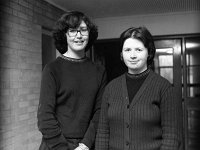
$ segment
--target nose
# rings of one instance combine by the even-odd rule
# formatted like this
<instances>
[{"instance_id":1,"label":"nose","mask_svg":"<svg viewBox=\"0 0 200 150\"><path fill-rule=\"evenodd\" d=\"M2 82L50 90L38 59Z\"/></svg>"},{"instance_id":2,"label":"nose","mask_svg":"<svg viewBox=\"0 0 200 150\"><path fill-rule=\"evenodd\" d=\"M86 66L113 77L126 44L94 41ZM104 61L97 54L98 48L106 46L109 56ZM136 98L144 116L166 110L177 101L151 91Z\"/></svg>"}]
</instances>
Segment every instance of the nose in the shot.
<instances>
[{"instance_id":1,"label":"nose","mask_svg":"<svg viewBox=\"0 0 200 150\"><path fill-rule=\"evenodd\" d=\"M130 59L131 57L132 59L137 57L135 51L132 51L130 55Z\"/></svg>"},{"instance_id":2,"label":"nose","mask_svg":"<svg viewBox=\"0 0 200 150\"><path fill-rule=\"evenodd\" d=\"M80 31L77 31L77 33L76 37L79 38L83 36L81 34Z\"/></svg>"}]
</instances>

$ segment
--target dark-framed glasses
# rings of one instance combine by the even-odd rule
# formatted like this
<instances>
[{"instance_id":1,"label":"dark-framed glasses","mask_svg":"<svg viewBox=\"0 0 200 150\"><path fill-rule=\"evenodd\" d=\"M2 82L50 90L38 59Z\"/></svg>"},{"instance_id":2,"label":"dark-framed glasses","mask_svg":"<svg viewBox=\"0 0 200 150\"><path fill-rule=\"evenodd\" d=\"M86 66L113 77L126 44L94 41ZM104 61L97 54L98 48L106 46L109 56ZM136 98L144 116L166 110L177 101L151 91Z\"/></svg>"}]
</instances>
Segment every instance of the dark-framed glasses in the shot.
<instances>
[{"instance_id":1,"label":"dark-framed glasses","mask_svg":"<svg viewBox=\"0 0 200 150\"><path fill-rule=\"evenodd\" d=\"M82 36L88 36L89 35L89 31L88 28L82 28L78 29L68 29L68 35L71 37L75 37L76 36L79 31Z\"/></svg>"}]
</instances>

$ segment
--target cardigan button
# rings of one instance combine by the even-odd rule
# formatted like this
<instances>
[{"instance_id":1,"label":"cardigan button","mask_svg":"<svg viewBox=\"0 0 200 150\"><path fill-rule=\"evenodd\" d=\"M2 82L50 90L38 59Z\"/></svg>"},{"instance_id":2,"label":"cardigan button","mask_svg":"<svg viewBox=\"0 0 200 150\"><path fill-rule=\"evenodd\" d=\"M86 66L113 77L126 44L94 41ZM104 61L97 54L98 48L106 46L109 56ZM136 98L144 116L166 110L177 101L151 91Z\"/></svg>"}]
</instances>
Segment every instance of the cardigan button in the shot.
<instances>
[{"instance_id":1,"label":"cardigan button","mask_svg":"<svg viewBox=\"0 0 200 150\"><path fill-rule=\"evenodd\" d=\"M126 140L126 145L129 146L129 142L127 141Z\"/></svg>"},{"instance_id":2,"label":"cardigan button","mask_svg":"<svg viewBox=\"0 0 200 150\"><path fill-rule=\"evenodd\" d=\"M129 128L130 127L128 123L126 123L126 127Z\"/></svg>"},{"instance_id":3,"label":"cardigan button","mask_svg":"<svg viewBox=\"0 0 200 150\"><path fill-rule=\"evenodd\" d=\"M130 105L128 103L127 108L128 110L130 106Z\"/></svg>"}]
</instances>

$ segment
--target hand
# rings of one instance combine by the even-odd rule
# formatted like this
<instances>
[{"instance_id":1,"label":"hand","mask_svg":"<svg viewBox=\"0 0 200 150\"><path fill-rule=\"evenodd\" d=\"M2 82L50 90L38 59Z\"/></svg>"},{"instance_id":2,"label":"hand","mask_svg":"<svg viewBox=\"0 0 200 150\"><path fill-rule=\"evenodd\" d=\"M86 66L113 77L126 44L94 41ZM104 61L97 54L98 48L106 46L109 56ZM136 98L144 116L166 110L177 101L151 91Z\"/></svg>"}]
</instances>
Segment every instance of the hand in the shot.
<instances>
[{"instance_id":1,"label":"hand","mask_svg":"<svg viewBox=\"0 0 200 150\"><path fill-rule=\"evenodd\" d=\"M73 150L84 150L82 149L78 146L78 147Z\"/></svg>"},{"instance_id":2,"label":"hand","mask_svg":"<svg viewBox=\"0 0 200 150\"><path fill-rule=\"evenodd\" d=\"M75 149L73 150L89 150L89 149L85 144L81 143L79 143L79 146Z\"/></svg>"}]
</instances>

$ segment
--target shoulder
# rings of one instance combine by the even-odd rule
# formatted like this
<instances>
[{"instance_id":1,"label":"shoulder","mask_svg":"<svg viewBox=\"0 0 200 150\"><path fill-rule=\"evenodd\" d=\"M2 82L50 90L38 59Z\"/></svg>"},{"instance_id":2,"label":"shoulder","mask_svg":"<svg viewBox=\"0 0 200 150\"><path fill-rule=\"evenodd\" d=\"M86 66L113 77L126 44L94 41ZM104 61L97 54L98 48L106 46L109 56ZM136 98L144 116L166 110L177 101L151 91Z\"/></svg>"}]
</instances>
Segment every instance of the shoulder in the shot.
<instances>
[{"instance_id":1,"label":"shoulder","mask_svg":"<svg viewBox=\"0 0 200 150\"><path fill-rule=\"evenodd\" d=\"M150 82L152 83L150 85L161 90L162 91L166 91L168 89L173 87L171 83L165 78L158 74L152 71L151 71L149 75L150 76L149 80L152 80Z\"/></svg>"},{"instance_id":2,"label":"shoulder","mask_svg":"<svg viewBox=\"0 0 200 150\"><path fill-rule=\"evenodd\" d=\"M151 72L152 76L154 76L154 80L156 80L162 84L164 84L171 85L171 84L167 79L160 75L152 71Z\"/></svg>"},{"instance_id":3,"label":"shoulder","mask_svg":"<svg viewBox=\"0 0 200 150\"><path fill-rule=\"evenodd\" d=\"M85 62L85 68L88 72L88 73L92 74L91 73L98 77L101 77L106 75L106 71L105 66L104 66L100 64L98 64L89 59L88 59L86 64Z\"/></svg>"},{"instance_id":4,"label":"shoulder","mask_svg":"<svg viewBox=\"0 0 200 150\"><path fill-rule=\"evenodd\" d=\"M105 66L101 64L94 62L89 58L88 57L88 62L90 65L92 67L98 71L105 71Z\"/></svg>"},{"instance_id":5,"label":"shoulder","mask_svg":"<svg viewBox=\"0 0 200 150\"><path fill-rule=\"evenodd\" d=\"M43 69L43 72L52 72L50 73L57 72L58 71L62 63L60 59L59 58L59 57L47 63Z\"/></svg>"},{"instance_id":6,"label":"shoulder","mask_svg":"<svg viewBox=\"0 0 200 150\"><path fill-rule=\"evenodd\" d=\"M106 86L104 91L104 95L107 97L112 96L121 95L121 92L123 87L122 84L123 86L123 81L125 77L124 73L123 75L119 75L121 76L115 78L109 82Z\"/></svg>"},{"instance_id":7,"label":"shoulder","mask_svg":"<svg viewBox=\"0 0 200 150\"><path fill-rule=\"evenodd\" d=\"M115 78L108 83L107 85L107 89L117 88L118 87L122 87L120 85L122 82L123 78L125 78L125 75L124 74L120 75L120 76Z\"/></svg>"}]
</instances>

